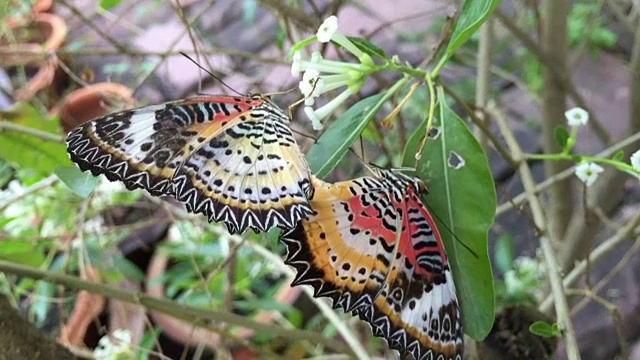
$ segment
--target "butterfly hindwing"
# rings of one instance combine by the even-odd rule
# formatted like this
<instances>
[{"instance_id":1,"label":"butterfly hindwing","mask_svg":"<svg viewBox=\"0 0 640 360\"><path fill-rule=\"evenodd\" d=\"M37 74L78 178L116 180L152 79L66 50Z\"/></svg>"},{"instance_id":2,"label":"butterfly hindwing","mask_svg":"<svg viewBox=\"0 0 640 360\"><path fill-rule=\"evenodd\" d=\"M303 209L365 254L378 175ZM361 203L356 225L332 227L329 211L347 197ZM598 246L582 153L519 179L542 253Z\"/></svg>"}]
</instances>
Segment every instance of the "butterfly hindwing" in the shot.
<instances>
[{"instance_id":1,"label":"butterfly hindwing","mask_svg":"<svg viewBox=\"0 0 640 360\"><path fill-rule=\"evenodd\" d=\"M307 198L311 192L308 166L299 149L288 126L289 119L277 106L259 95L245 98L224 96L193 98L111 114L84 124L70 132L67 138L67 145L71 158L83 170L89 170L94 174L105 174L110 181L121 181L130 189L142 188L157 196L170 195L184 203L189 211L204 214L212 221L222 221L233 234L249 228L259 231L265 231L272 227L292 228L296 222L310 213Z\"/></svg>"},{"instance_id":2,"label":"butterfly hindwing","mask_svg":"<svg viewBox=\"0 0 640 360\"><path fill-rule=\"evenodd\" d=\"M376 177L366 177L334 184L328 184L316 179L312 180L315 190L310 202L315 213L306 220L302 220L299 226L284 234L282 238L288 250L286 263L295 267L298 273L294 284L312 284L316 296L331 297L334 307L341 307L368 322L376 335L386 339L391 347L411 354L417 359L429 358L462 359L462 332L460 311L451 274L440 236L433 220L419 198L419 192L425 187L420 181L394 171L375 169Z\"/></svg>"}]
</instances>

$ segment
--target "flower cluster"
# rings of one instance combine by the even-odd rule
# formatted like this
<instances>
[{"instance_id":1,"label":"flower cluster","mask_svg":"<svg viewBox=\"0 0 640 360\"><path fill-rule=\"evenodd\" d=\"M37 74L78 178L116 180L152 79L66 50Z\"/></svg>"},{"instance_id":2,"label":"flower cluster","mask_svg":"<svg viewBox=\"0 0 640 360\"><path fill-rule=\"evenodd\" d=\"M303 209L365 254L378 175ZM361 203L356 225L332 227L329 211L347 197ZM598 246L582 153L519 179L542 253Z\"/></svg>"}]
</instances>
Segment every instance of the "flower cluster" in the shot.
<instances>
[{"instance_id":1,"label":"flower cluster","mask_svg":"<svg viewBox=\"0 0 640 360\"><path fill-rule=\"evenodd\" d=\"M372 70L374 64L371 57L358 48L352 41L338 31L338 21L335 16L331 16L323 22L316 34L316 39L322 43L334 42L342 47L358 58L359 63L351 63L324 59L319 52L313 52L309 58L304 57L305 49L298 49L293 53L291 71L292 75L297 77L303 72L302 79L299 84L299 88L305 98L305 106L304 111L311 121L314 129L322 130L322 120L334 111L350 96L354 94L362 88L367 76ZM346 86L343 92L319 109L314 109L315 99L325 93Z\"/></svg>"},{"instance_id":2,"label":"flower cluster","mask_svg":"<svg viewBox=\"0 0 640 360\"><path fill-rule=\"evenodd\" d=\"M519 257L514 262L512 270L507 271L504 275L504 281L507 293L511 295L520 295L528 293L532 290L535 290L541 283L545 269L544 264L537 260L529 257Z\"/></svg>"}]
</instances>

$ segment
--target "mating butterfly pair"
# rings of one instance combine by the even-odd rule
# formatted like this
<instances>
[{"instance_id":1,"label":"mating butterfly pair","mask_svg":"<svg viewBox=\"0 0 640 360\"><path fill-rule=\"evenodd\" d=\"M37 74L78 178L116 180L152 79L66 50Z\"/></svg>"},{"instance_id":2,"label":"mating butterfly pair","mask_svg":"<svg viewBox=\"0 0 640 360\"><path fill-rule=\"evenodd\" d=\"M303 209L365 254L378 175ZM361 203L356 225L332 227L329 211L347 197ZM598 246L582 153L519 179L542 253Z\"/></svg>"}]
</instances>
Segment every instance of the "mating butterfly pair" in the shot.
<instances>
[{"instance_id":1,"label":"mating butterfly pair","mask_svg":"<svg viewBox=\"0 0 640 360\"><path fill-rule=\"evenodd\" d=\"M121 181L131 190L141 188L156 196L170 195L182 202L190 212L203 213L209 220L224 223L231 233L241 233L249 228L263 232L275 226L286 230L281 238L289 250L285 261L299 271L294 284L311 284L316 295L332 298L335 306L357 315L371 325L375 335L385 338L392 348L411 353L417 359L462 359L462 332L460 314L453 281L441 240L433 220L418 197L425 189L423 182L394 171L373 169L375 177L366 177L334 184L324 183L313 176L288 126L289 118L280 108L260 95L249 97L201 97L119 112L86 123L70 132L67 138L68 153L83 171L90 170L94 175L103 174L111 181Z\"/></svg>"}]
</instances>

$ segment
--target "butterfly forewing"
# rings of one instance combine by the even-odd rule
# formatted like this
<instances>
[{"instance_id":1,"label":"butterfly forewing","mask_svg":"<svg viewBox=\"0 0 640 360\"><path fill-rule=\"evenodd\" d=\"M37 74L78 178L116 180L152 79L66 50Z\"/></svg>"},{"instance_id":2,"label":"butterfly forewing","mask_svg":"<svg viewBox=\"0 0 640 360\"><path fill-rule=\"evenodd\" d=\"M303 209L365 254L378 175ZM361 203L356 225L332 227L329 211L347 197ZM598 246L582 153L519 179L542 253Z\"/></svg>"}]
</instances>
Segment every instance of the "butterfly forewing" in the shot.
<instances>
[{"instance_id":1,"label":"butterfly forewing","mask_svg":"<svg viewBox=\"0 0 640 360\"><path fill-rule=\"evenodd\" d=\"M265 231L272 227L290 228L311 212L307 199L311 192L308 166L298 147L288 126L288 118L278 106L257 95L249 98L221 96L215 97L201 97L125 111L100 118L84 124L70 132L67 138L67 146L72 160L84 170L89 170L94 174L105 174L108 179L122 181L130 189L144 188L154 195L171 195L183 202L189 211L204 214L212 221L222 221L232 233L242 232L249 227L257 231Z\"/></svg>"},{"instance_id":2,"label":"butterfly forewing","mask_svg":"<svg viewBox=\"0 0 640 360\"><path fill-rule=\"evenodd\" d=\"M415 359L431 358L462 359L462 331L460 313L453 282L442 243L432 218L420 200L418 192L423 188L418 180L387 170L375 170L377 177L366 177L334 184L313 180L315 191L310 201L314 214L294 229L284 234L282 238L288 249L286 262L296 268L298 273L294 284L312 284L316 296L332 297L334 306L350 311L370 324L375 335L386 339L391 347L412 354Z\"/></svg>"}]
</instances>

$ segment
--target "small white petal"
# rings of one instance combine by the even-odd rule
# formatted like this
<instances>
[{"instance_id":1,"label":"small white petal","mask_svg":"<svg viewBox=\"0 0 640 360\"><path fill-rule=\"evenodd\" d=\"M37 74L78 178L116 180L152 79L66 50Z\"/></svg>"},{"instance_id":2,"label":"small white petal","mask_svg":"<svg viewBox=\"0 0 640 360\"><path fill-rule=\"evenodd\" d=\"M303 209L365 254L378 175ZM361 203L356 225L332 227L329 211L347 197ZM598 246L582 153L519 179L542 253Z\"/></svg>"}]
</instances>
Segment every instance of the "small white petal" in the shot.
<instances>
[{"instance_id":1,"label":"small white petal","mask_svg":"<svg viewBox=\"0 0 640 360\"><path fill-rule=\"evenodd\" d=\"M318 30L316 34L318 41L322 43L326 43L331 41L331 39L338 29L338 22L337 17L332 15L324 21Z\"/></svg>"},{"instance_id":2,"label":"small white petal","mask_svg":"<svg viewBox=\"0 0 640 360\"><path fill-rule=\"evenodd\" d=\"M291 72L292 76L297 77L298 77L302 69L301 66L302 55L300 51L296 51L293 55L292 59Z\"/></svg>"},{"instance_id":3,"label":"small white petal","mask_svg":"<svg viewBox=\"0 0 640 360\"><path fill-rule=\"evenodd\" d=\"M589 115L587 111L579 107L575 107L565 112L565 116L569 126L577 126L586 125L589 119Z\"/></svg>"},{"instance_id":4,"label":"small white petal","mask_svg":"<svg viewBox=\"0 0 640 360\"><path fill-rule=\"evenodd\" d=\"M599 174L605 170L600 166L591 162L589 163L583 163L576 167L575 173L578 178L588 187L592 186L598 178Z\"/></svg>"},{"instance_id":5,"label":"small white petal","mask_svg":"<svg viewBox=\"0 0 640 360\"><path fill-rule=\"evenodd\" d=\"M320 120L320 119L315 112L313 108L306 106L304 109L304 111L307 116L311 121L313 129L317 131L322 130L323 126Z\"/></svg>"},{"instance_id":6,"label":"small white petal","mask_svg":"<svg viewBox=\"0 0 640 360\"><path fill-rule=\"evenodd\" d=\"M633 154L631 155L630 160L632 166L636 171L640 172L640 149Z\"/></svg>"}]
</instances>

